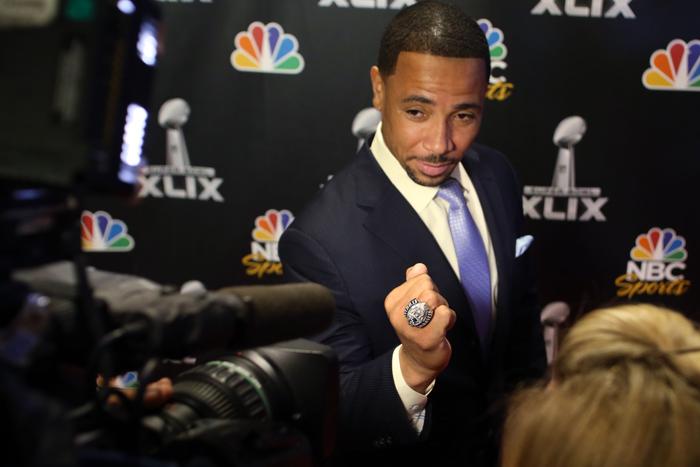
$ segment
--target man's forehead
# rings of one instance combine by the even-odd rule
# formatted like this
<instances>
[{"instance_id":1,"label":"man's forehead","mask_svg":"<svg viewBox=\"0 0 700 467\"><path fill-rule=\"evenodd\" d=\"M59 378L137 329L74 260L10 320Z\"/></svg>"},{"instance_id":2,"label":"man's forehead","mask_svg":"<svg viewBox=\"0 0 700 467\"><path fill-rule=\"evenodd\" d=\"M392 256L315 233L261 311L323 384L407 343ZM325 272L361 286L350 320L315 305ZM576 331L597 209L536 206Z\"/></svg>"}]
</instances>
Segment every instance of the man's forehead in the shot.
<instances>
[{"instance_id":1,"label":"man's forehead","mask_svg":"<svg viewBox=\"0 0 700 467\"><path fill-rule=\"evenodd\" d=\"M397 57L397 66L402 63L404 64L409 63L440 64L446 65L451 64L458 66L465 63L471 63L475 64L479 63L483 66L485 66L485 62L482 58L474 57L461 57L438 55L426 52L414 51L401 51Z\"/></svg>"},{"instance_id":2,"label":"man's forehead","mask_svg":"<svg viewBox=\"0 0 700 467\"><path fill-rule=\"evenodd\" d=\"M456 94L470 94L479 90L486 85L484 60L477 58L465 58L445 57L415 52L401 52L404 56L400 55L393 73L385 78L387 86L398 87L407 92L423 90L428 91L432 89L436 91L444 90Z\"/></svg>"},{"instance_id":3,"label":"man's forehead","mask_svg":"<svg viewBox=\"0 0 700 467\"><path fill-rule=\"evenodd\" d=\"M464 57L447 57L425 53L404 51L399 54L395 68L393 73L385 78L390 78L397 75L408 78L424 76L437 78L452 74L456 74L462 76L466 79L471 79L471 75L478 75L485 76L485 62L482 58Z\"/></svg>"}]
</instances>

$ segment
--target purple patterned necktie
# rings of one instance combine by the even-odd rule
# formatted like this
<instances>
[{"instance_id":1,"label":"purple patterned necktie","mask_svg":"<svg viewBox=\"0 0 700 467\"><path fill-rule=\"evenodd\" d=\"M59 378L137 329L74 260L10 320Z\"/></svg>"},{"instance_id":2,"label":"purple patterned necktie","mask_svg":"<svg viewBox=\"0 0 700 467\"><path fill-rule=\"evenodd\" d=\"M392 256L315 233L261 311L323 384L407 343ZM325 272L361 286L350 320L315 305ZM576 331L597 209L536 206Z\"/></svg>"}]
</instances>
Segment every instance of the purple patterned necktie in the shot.
<instances>
[{"instance_id":1,"label":"purple patterned necktie","mask_svg":"<svg viewBox=\"0 0 700 467\"><path fill-rule=\"evenodd\" d=\"M481 235L468 209L462 188L455 178L450 178L439 187L438 196L449 202L449 209L448 220L457 258L462 285L469 300L472 310L477 331L481 341L482 349L486 350L489 338L491 315L491 291L490 274L488 258Z\"/></svg>"}]
</instances>

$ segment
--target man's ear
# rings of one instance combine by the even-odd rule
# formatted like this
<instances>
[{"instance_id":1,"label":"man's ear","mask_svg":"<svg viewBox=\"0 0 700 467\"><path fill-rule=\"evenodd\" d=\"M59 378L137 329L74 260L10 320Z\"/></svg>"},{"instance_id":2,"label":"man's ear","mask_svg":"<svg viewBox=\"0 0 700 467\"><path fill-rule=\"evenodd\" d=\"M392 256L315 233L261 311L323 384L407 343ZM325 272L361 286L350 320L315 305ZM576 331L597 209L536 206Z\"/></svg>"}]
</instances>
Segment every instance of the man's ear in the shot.
<instances>
[{"instance_id":1,"label":"man's ear","mask_svg":"<svg viewBox=\"0 0 700 467\"><path fill-rule=\"evenodd\" d=\"M377 66L372 66L370 70L370 75L372 87L373 95L372 103L375 108L381 112L383 111L383 107L384 97L385 90L384 81L380 72Z\"/></svg>"}]
</instances>

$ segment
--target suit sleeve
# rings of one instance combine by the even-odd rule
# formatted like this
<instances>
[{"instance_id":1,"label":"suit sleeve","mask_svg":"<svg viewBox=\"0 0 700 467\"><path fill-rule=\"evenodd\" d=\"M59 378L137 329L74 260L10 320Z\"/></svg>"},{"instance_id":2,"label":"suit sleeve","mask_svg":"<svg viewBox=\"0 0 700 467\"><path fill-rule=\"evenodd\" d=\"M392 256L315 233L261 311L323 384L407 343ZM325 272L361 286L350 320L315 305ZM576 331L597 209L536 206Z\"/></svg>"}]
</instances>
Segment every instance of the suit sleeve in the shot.
<instances>
[{"instance_id":1,"label":"suit sleeve","mask_svg":"<svg viewBox=\"0 0 700 467\"><path fill-rule=\"evenodd\" d=\"M279 250L286 280L294 282L311 281L329 288L335 297L336 309L334 320L330 328L313 339L333 348L339 358L340 367L339 448L344 449L360 450L414 442L419 438L410 422L394 385L391 366L392 351L373 357L365 323L356 309L344 281L333 260L320 243L293 224L285 232L280 241Z\"/></svg>"}]
</instances>

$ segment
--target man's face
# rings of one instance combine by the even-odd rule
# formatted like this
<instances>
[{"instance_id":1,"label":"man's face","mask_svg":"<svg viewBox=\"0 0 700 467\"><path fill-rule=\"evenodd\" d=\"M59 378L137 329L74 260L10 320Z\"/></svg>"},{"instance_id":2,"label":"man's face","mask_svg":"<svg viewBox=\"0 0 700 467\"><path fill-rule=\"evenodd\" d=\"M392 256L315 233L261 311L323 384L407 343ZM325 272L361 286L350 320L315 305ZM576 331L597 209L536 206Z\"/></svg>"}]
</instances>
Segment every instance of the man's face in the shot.
<instances>
[{"instance_id":1,"label":"man's face","mask_svg":"<svg viewBox=\"0 0 700 467\"><path fill-rule=\"evenodd\" d=\"M416 183L427 186L437 186L447 179L477 136L481 123L486 85L485 61L477 58L451 58L413 52L401 52L398 57L394 73L383 78L376 67L371 68L371 77L374 96L373 104L382 114L382 133L388 147L409 175Z\"/></svg>"}]
</instances>

